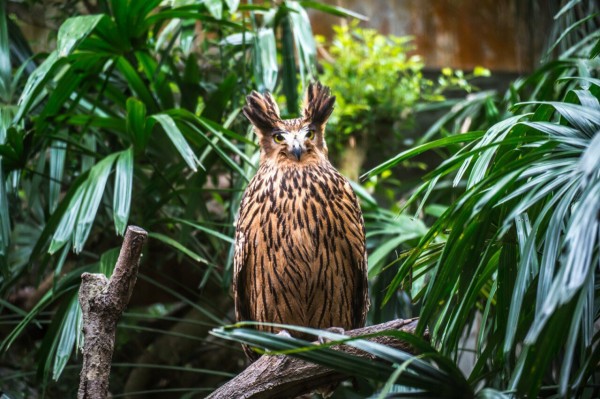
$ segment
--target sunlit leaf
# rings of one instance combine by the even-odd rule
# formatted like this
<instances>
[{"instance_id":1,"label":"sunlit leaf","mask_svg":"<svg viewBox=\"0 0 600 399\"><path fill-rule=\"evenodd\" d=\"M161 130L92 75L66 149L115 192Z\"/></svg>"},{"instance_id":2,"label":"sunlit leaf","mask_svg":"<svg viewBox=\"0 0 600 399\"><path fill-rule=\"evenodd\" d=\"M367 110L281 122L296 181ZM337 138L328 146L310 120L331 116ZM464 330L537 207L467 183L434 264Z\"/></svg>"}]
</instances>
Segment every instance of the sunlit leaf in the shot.
<instances>
[{"instance_id":1,"label":"sunlit leaf","mask_svg":"<svg viewBox=\"0 0 600 399\"><path fill-rule=\"evenodd\" d=\"M233 13L237 11L240 1L238 0L225 0L226 5L227 4L229 11Z\"/></svg>"},{"instance_id":2,"label":"sunlit leaf","mask_svg":"<svg viewBox=\"0 0 600 399\"><path fill-rule=\"evenodd\" d=\"M71 301L66 314L61 325L59 342L56 351L53 370L53 378L56 382L62 373L73 351L77 337L82 315L77 295L74 295Z\"/></svg>"},{"instance_id":3,"label":"sunlit leaf","mask_svg":"<svg viewBox=\"0 0 600 399\"><path fill-rule=\"evenodd\" d=\"M56 51L51 52L41 65L30 75L19 99L19 109L15 119L20 120L24 116L33 102L40 93L45 83L50 79L52 74L66 63L65 58L58 57L58 52Z\"/></svg>"},{"instance_id":4,"label":"sunlit leaf","mask_svg":"<svg viewBox=\"0 0 600 399\"><path fill-rule=\"evenodd\" d=\"M274 91L279 69L277 62L277 54L275 36L273 29L267 28L265 29L260 29L257 33L253 49L253 55L254 75L260 91Z\"/></svg>"},{"instance_id":5,"label":"sunlit leaf","mask_svg":"<svg viewBox=\"0 0 600 399\"><path fill-rule=\"evenodd\" d=\"M66 153L66 143L62 141L58 140L53 142L53 144L50 150L49 169L50 173L49 190L49 209L50 213L54 212L57 206L62 183Z\"/></svg>"},{"instance_id":6,"label":"sunlit leaf","mask_svg":"<svg viewBox=\"0 0 600 399\"><path fill-rule=\"evenodd\" d=\"M150 133L146 127L146 108L144 104L135 98L128 98L126 104L127 112L126 127L128 132L131 136L135 144L136 148L143 149L146 147Z\"/></svg>"},{"instance_id":7,"label":"sunlit leaf","mask_svg":"<svg viewBox=\"0 0 600 399\"><path fill-rule=\"evenodd\" d=\"M87 181L85 185L85 190L83 194L75 228L73 235L73 249L77 254L81 251L90 233L99 205L104 193L104 189L113 165L119 153L115 153L106 157L91 168Z\"/></svg>"},{"instance_id":8,"label":"sunlit leaf","mask_svg":"<svg viewBox=\"0 0 600 399\"><path fill-rule=\"evenodd\" d=\"M214 18L219 20L222 18L223 8L223 0L205 0L204 3L208 9L210 13Z\"/></svg>"},{"instance_id":9,"label":"sunlit leaf","mask_svg":"<svg viewBox=\"0 0 600 399\"><path fill-rule=\"evenodd\" d=\"M57 46L58 56L63 57L70 54L75 49L79 42L84 39L94 30L97 25L106 15L100 14L98 15L92 15L78 16L67 19L61 26L58 32Z\"/></svg>"},{"instance_id":10,"label":"sunlit leaf","mask_svg":"<svg viewBox=\"0 0 600 399\"><path fill-rule=\"evenodd\" d=\"M316 55L316 44L307 12L297 1L287 1L286 6L292 10L289 15L295 43L298 55L299 68L302 82L307 82L316 75L315 65ZM308 72L308 76L305 76L305 71Z\"/></svg>"},{"instance_id":11,"label":"sunlit leaf","mask_svg":"<svg viewBox=\"0 0 600 399\"><path fill-rule=\"evenodd\" d=\"M0 5L0 98L4 101L8 102L10 98L12 81L11 66L10 47L8 33L8 17L6 11L6 4L4 3ZM2 139L0 137L0 144L2 143Z\"/></svg>"},{"instance_id":12,"label":"sunlit leaf","mask_svg":"<svg viewBox=\"0 0 600 399\"><path fill-rule=\"evenodd\" d=\"M68 208L62 216L58 225L53 235L48 252L52 254L64 246L72 237L84 194L87 186L86 182L78 187L73 196L69 202Z\"/></svg>"},{"instance_id":13,"label":"sunlit leaf","mask_svg":"<svg viewBox=\"0 0 600 399\"><path fill-rule=\"evenodd\" d=\"M308 0L302 0L298 2L302 7L311 8L328 13L329 14L338 16L343 17L354 18L365 21L369 19L366 16L358 13L346 8L341 7L337 5L324 3L316 1Z\"/></svg>"},{"instance_id":14,"label":"sunlit leaf","mask_svg":"<svg viewBox=\"0 0 600 399\"><path fill-rule=\"evenodd\" d=\"M118 157L115 168L115 183L113 203L113 209L115 229L119 235L123 235L128 221L131 203L131 199L133 186L133 149L129 148L121 153Z\"/></svg>"}]
</instances>

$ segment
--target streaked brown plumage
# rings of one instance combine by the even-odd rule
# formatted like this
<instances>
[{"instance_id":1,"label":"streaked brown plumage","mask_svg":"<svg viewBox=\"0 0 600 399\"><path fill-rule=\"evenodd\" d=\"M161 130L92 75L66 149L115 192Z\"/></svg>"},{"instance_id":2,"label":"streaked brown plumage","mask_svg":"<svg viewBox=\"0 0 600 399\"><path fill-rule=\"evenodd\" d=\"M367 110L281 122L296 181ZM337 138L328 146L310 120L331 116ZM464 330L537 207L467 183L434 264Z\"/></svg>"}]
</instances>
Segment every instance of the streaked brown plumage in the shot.
<instances>
[{"instance_id":1,"label":"streaked brown plumage","mask_svg":"<svg viewBox=\"0 0 600 399\"><path fill-rule=\"evenodd\" d=\"M324 132L327 120L331 114L335 100L327 88L317 83L310 85L307 93L302 118L281 121L278 107L270 94L262 95L255 92L248 96L243 112L253 125L259 138L261 153L259 170L248 186L242 199L236 231L233 286L237 319L289 324L319 328L340 327L348 330L363 326L368 308L367 264L363 218L358 201L348 182L328 161ZM255 358L257 353L246 351L250 358ZM274 331L266 326L260 328L267 331Z\"/></svg>"}]
</instances>

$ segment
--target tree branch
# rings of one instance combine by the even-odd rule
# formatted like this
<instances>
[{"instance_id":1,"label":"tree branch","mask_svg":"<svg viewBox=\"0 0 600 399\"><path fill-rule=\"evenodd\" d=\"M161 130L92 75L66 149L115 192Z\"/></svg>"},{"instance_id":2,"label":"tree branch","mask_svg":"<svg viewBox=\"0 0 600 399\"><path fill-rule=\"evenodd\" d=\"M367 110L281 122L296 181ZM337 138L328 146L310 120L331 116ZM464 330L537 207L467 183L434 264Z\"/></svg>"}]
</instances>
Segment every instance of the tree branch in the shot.
<instances>
[{"instance_id":1,"label":"tree branch","mask_svg":"<svg viewBox=\"0 0 600 399\"><path fill-rule=\"evenodd\" d=\"M319 388L338 383L348 378L348 376L323 366L311 363L288 356L262 356L233 379L213 392L207 399L227 399L232 398L249 399L294 398L300 395L312 392ZM366 327L345 332L344 335L355 336L376 333L391 330L398 330L414 334L418 319L399 319L377 325ZM376 342L409 352L415 351L406 343L392 337L384 337L371 338L371 341ZM375 359L375 356L347 345L339 345L331 348L365 358Z\"/></svg>"},{"instance_id":2,"label":"tree branch","mask_svg":"<svg viewBox=\"0 0 600 399\"><path fill-rule=\"evenodd\" d=\"M113 274L109 280L102 274L83 273L79 294L79 301L82 308L84 341L83 354L83 363L78 394L78 399L103 399L107 397L108 391L108 385L117 323L123 311L129 302L136 280L142 248L147 238L147 231L135 226L129 226L126 232L120 253Z\"/></svg>"}]
</instances>

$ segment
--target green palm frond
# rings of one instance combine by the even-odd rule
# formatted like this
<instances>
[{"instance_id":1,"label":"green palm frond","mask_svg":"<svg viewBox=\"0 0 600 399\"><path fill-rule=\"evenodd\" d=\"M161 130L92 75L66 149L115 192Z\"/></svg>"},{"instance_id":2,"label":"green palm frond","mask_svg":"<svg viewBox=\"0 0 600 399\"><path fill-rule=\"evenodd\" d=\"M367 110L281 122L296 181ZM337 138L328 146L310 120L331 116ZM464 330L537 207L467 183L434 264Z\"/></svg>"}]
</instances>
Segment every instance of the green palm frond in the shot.
<instances>
[{"instance_id":1,"label":"green palm frond","mask_svg":"<svg viewBox=\"0 0 600 399\"><path fill-rule=\"evenodd\" d=\"M456 366L441 356L425 341L415 336L397 331L387 331L380 333L350 338L344 335L311 328L276 324L268 325L292 331L296 331L330 340L327 344L319 345L285 335L267 333L248 328L257 324L248 322L211 330L212 334L222 338L250 345L269 355L287 354L308 361L332 368L349 375L370 379L382 383L398 384L417 389L419 397L434 398L463 398L474 397L471 387ZM397 349L364 339L377 336L389 336L405 340L420 351L418 357ZM343 343L374 355L375 359L360 357L329 348Z\"/></svg>"},{"instance_id":2,"label":"green palm frond","mask_svg":"<svg viewBox=\"0 0 600 399\"><path fill-rule=\"evenodd\" d=\"M533 112L514 116L493 126L482 136L473 138L466 147L471 151L458 153L444 162L430 177L432 181L456 169L455 185L466 179L466 190L441 216L401 265L387 292L388 299L403 285L407 277L421 275L422 262L427 262L435 245L434 237L447 234L442 252L427 270L429 281L422 299L420 331L429 325L434 343L449 355L458 353L460 340L475 312L484 312L487 318L482 325L479 375L509 364L510 388L534 396L547 372L558 364L557 382L561 395L579 391L585 387L585 379L578 377L579 385L574 384L574 371L580 369L592 353L593 324L599 318L593 301L598 295L596 280L600 253L600 222L597 217L600 207L600 81L590 78L578 79L581 86L568 92L563 101L522 103L516 105L515 112L527 107ZM539 350L540 342L545 342L544 351ZM388 167L389 162L374 170Z\"/></svg>"}]
</instances>

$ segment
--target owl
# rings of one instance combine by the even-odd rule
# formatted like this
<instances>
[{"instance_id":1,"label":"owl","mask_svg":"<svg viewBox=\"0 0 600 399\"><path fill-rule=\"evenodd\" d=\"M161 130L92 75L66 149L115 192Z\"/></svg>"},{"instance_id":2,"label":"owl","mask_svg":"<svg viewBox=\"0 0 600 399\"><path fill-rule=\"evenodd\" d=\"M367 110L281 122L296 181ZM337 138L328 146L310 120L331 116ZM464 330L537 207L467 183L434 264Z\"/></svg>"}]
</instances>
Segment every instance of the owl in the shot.
<instances>
[{"instance_id":1,"label":"owl","mask_svg":"<svg viewBox=\"0 0 600 399\"><path fill-rule=\"evenodd\" d=\"M260 152L260 164L257 172L247 187L242 199L236 226L233 287L237 320L290 324L321 329L333 327L351 329L364 326L368 306L367 261L364 225L360 204L348 181L329 162L324 128L334 108L335 98L327 87L314 83L309 86L305 97L302 116L296 119L282 120L277 104L269 93L262 95L253 91L248 97L243 112L253 126L259 140ZM244 347L249 359L254 360L259 355ZM270 326L259 326L260 331L279 332ZM308 339L305 335L289 331L294 337Z\"/></svg>"}]
</instances>

